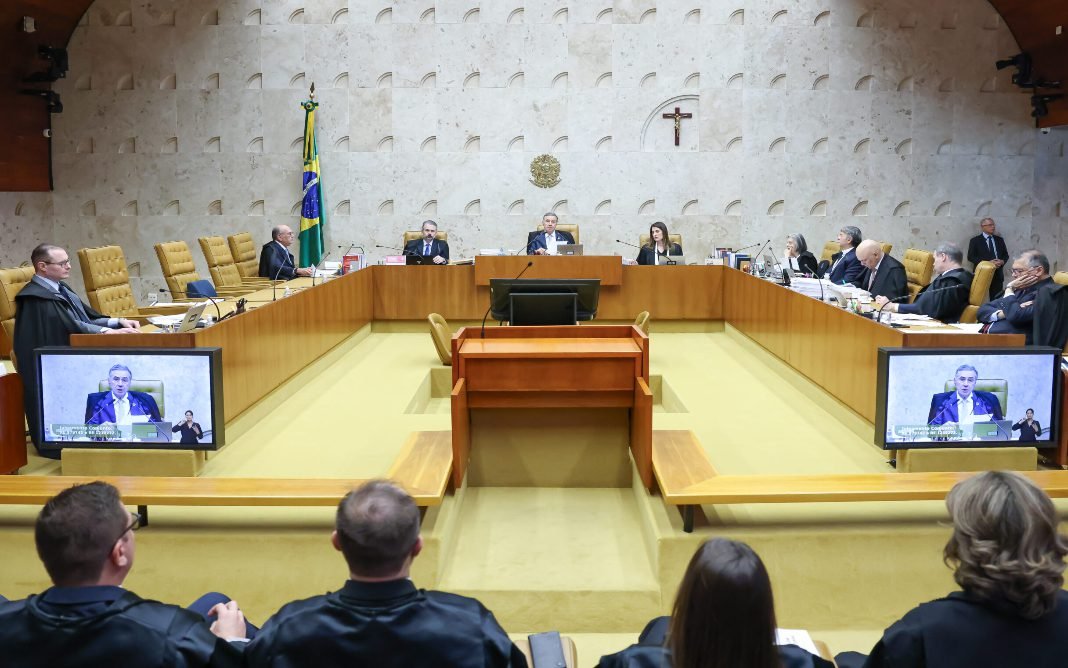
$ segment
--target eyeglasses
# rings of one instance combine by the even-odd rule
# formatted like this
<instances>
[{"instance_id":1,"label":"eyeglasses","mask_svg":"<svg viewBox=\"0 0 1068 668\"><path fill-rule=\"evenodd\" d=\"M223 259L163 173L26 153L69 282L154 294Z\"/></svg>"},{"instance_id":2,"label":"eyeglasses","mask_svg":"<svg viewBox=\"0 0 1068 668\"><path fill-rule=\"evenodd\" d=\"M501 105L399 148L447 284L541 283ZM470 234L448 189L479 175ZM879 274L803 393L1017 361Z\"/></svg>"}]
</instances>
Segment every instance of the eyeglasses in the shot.
<instances>
[{"instance_id":1,"label":"eyeglasses","mask_svg":"<svg viewBox=\"0 0 1068 668\"><path fill-rule=\"evenodd\" d=\"M1023 268L1019 268L1013 267L1011 270L1011 275L1016 276L1026 273L1030 269L1029 267Z\"/></svg>"},{"instance_id":2,"label":"eyeglasses","mask_svg":"<svg viewBox=\"0 0 1068 668\"><path fill-rule=\"evenodd\" d=\"M123 538L127 532L136 531L141 527L142 517L139 513L131 513L132 520L131 524L126 527L118 536L112 544Z\"/></svg>"},{"instance_id":3,"label":"eyeglasses","mask_svg":"<svg viewBox=\"0 0 1068 668\"><path fill-rule=\"evenodd\" d=\"M71 261L68 259L63 261L57 262L45 261L44 263L49 265L68 266L68 268L71 264Z\"/></svg>"}]
</instances>

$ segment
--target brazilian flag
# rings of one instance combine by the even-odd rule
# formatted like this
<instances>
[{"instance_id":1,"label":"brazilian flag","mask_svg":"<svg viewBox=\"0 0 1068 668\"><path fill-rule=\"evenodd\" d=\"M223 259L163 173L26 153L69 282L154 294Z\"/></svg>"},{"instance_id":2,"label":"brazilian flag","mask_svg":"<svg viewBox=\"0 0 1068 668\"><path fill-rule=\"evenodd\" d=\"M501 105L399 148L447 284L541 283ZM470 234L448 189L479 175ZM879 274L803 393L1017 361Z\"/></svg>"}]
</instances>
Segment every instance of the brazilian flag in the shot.
<instances>
[{"instance_id":1,"label":"brazilian flag","mask_svg":"<svg viewBox=\"0 0 1068 668\"><path fill-rule=\"evenodd\" d=\"M315 133L315 116L318 103L313 99L301 103L306 113L304 136L301 216L299 238L300 243L299 258L299 266L305 267L318 265L323 255L324 247L323 233L326 221L319 158Z\"/></svg>"}]
</instances>

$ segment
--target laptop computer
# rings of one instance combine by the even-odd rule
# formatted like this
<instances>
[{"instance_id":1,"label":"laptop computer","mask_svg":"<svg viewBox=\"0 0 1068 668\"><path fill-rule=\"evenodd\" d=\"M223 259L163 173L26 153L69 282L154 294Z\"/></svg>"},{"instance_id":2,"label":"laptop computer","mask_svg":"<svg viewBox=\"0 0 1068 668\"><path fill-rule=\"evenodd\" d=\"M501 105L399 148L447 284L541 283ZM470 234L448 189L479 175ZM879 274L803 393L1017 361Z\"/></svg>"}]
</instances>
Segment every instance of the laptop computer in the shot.
<instances>
[{"instance_id":1,"label":"laptop computer","mask_svg":"<svg viewBox=\"0 0 1068 668\"><path fill-rule=\"evenodd\" d=\"M669 255L667 256L661 256L659 259L659 265L675 265L682 266L687 264L686 257L683 255Z\"/></svg>"},{"instance_id":2,"label":"laptop computer","mask_svg":"<svg viewBox=\"0 0 1068 668\"><path fill-rule=\"evenodd\" d=\"M413 255L407 254L405 258L406 265L433 265L434 256Z\"/></svg>"},{"instance_id":3,"label":"laptop computer","mask_svg":"<svg viewBox=\"0 0 1068 668\"><path fill-rule=\"evenodd\" d=\"M208 303L206 300L205 302L199 302L190 307L183 317L176 331L179 333L189 332L196 328Z\"/></svg>"},{"instance_id":4,"label":"laptop computer","mask_svg":"<svg viewBox=\"0 0 1068 668\"><path fill-rule=\"evenodd\" d=\"M574 255L579 256L583 255L583 244L557 244L557 255Z\"/></svg>"}]
</instances>

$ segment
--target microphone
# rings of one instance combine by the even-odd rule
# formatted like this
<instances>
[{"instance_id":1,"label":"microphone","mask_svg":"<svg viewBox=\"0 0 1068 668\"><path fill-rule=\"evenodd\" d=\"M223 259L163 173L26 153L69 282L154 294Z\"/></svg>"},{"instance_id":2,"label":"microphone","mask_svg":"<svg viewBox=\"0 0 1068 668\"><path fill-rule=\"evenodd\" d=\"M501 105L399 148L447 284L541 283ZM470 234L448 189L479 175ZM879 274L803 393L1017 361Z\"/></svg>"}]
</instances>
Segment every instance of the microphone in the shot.
<instances>
[{"instance_id":1,"label":"microphone","mask_svg":"<svg viewBox=\"0 0 1068 668\"><path fill-rule=\"evenodd\" d=\"M618 239L614 240L618 243L629 246L634 248L638 248L639 250L643 247L632 243L631 243Z\"/></svg>"},{"instance_id":2,"label":"microphone","mask_svg":"<svg viewBox=\"0 0 1068 668\"><path fill-rule=\"evenodd\" d=\"M737 249L733 250L732 252L736 253L740 251L749 249L757 246L759 245L763 245L759 242Z\"/></svg>"},{"instance_id":3,"label":"microphone","mask_svg":"<svg viewBox=\"0 0 1068 668\"><path fill-rule=\"evenodd\" d=\"M97 410L93 414L86 422L85 424L99 424L92 422L100 413L103 410L110 404L114 404L116 400L109 391L108 396L112 397L110 402L103 400L98 403Z\"/></svg>"},{"instance_id":4,"label":"microphone","mask_svg":"<svg viewBox=\"0 0 1068 668\"><path fill-rule=\"evenodd\" d=\"M755 267L755 263L760 257L763 251L764 247L770 244L771 240L772 239L768 239L767 241L760 245L760 247L753 257L751 264L752 267Z\"/></svg>"},{"instance_id":5,"label":"microphone","mask_svg":"<svg viewBox=\"0 0 1068 668\"><path fill-rule=\"evenodd\" d=\"M378 244L376 244L375 247L380 248L391 250L398 251L402 253L402 255L419 255L406 249Z\"/></svg>"},{"instance_id":6,"label":"microphone","mask_svg":"<svg viewBox=\"0 0 1068 668\"><path fill-rule=\"evenodd\" d=\"M491 292L491 302L489 307L486 311L482 320L480 335L481 340L485 338L485 324L493 305L492 294ZM531 259L513 280L518 280L534 263Z\"/></svg>"},{"instance_id":7,"label":"microphone","mask_svg":"<svg viewBox=\"0 0 1068 668\"><path fill-rule=\"evenodd\" d=\"M780 263L772 245L771 245L769 239L769 245L768 247L774 261L774 265L778 267L784 286L790 286L790 280L784 269L782 264Z\"/></svg>"},{"instance_id":8,"label":"microphone","mask_svg":"<svg viewBox=\"0 0 1068 668\"><path fill-rule=\"evenodd\" d=\"M540 233L534 235L534 237L529 240L526 248L525 255L531 255L531 248L536 240L540 235Z\"/></svg>"},{"instance_id":9,"label":"microphone","mask_svg":"<svg viewBox=\"0 0 1068 668\"><path fill-rule=\"evenodd\" d=\"M930 426L952 405L956 403L953 397L955 394L954 395L946 399L943 404L942 407L928 423L928 426Z\"/></svg>"},{"instance_id":10,"label":"microphone","mask_svg":"<svg viewBox=\"0 0 1068 668\"><path fill-rule=\"evenodd\" d=\"M327 259L331 255L331 251L327 251L327 253L321 258L320 262L313 267L312 278L312 287L316 286L315 285L315 280L318 269Z\"/></svg>"},{"instance_id":11,"label":"microphone","mask_svg":"<svg viewBox=\"0 0 1068 668\"><path fill-rule=\"evenodd\" d=\"M223 319L219 308L217 304L213 298L207 297L191 297L194 299L206 299L212 304L216 311L217 315L217 322ZM172 294L181 294L187 297L189 297L188 293L184 292L176 291L172 291L166 288L161 287L159 291L165 292L169 292Z\"/></svg>"},{"instance_id":12,"label":"microphone","mask_svg":"<svg viewBox=\"0 0 1068 668\"><path fill-rule=\"evenodd\" d=\"M273 279L272 290L272 301L276 301L277 297L277 285L282 269L285 268L287 259L293 267L294 271L294 277L296 274L296 268L291 259L290 261L288 251L284 251L283 261L279 266Z\"/></svg>"}]
</instances>

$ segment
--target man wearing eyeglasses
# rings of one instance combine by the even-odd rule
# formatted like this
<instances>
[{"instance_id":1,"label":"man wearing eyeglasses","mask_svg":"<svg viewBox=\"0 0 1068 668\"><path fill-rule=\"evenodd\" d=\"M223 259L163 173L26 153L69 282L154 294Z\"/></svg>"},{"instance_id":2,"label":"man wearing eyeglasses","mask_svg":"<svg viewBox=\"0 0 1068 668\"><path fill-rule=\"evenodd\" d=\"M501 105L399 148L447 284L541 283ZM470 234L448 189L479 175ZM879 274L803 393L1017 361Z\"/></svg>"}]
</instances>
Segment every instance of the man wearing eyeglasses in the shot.
<instances>
[{"instance_id":1,"label":"man wearing eyeglasses","mask_svg":"<svg viewBox=\"0 0 1068 668\"><path fill-rule=\"evenodd\" d=\"M16 311L14 338L14 350L17 363L29 371L33 364L33 349L44 346L68 346L71 334L104 334L131 333L139 331L139 322L123 318L111 318L96 311L82 300L64 281L69 277L71 269L70 257L63 248L49 244L41 244L32 251L30 260L36 273L15 297ZM37 400L36 373L23 373L25 407L32 439L36 447L40 441L40 426L37 417ZM48 451L50 455L59 451Z\"/></svg>"},{"instance_id":2,"label":"man wearing eyeglasses","mask_svg":"<svg viewBox=\"0 0 1068 668\"><path fill-rule=\"evenodd\" d=\"M1025 333L1027 346L1032 344L1033 325L1036 301L1039 290L1053 283L1050 273L1049 260L1044 254L1037 250L1029 250L1022 253L1013 263L1011 269L1012 279L1005 288L1003 296L980 306L977 315L978 322L987 323L983 330L987 333Z\"/></svg>"},{"instance_id":3,"label":"man wearing eyeglasses","mask_svg":"<svg viewBox=\"0 0 1068 668\"><path fill-rule=\"evenodd\" d=\"M142 598L122 586L133 565L135 553L135 531L141 518L127 511L116 488L100 481L65 489L48 502L37 517L35 528L36 549L54 586L24 600L0 603L0 644L6 657L22 668L124 666L239 666L247 633L244 618L236 602L218 603L206 614L217 619L211 623L195 611Z\"/></svg>"}]
</instances>

